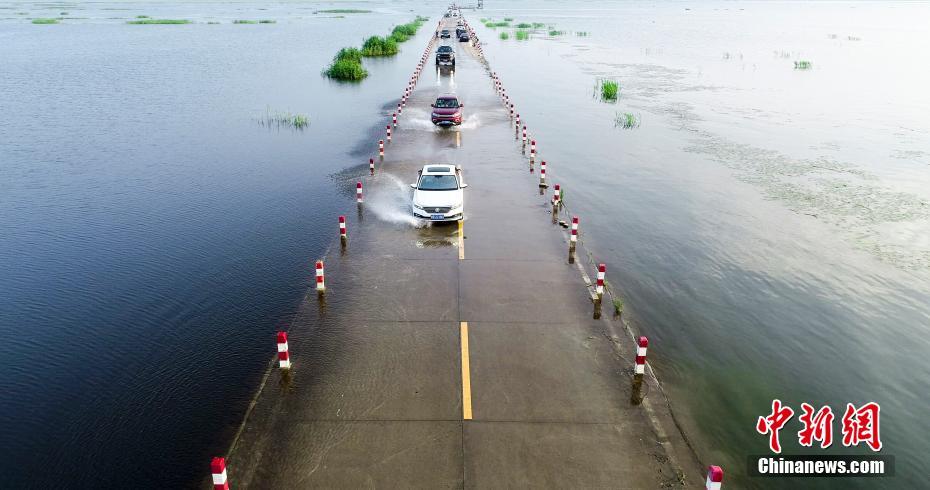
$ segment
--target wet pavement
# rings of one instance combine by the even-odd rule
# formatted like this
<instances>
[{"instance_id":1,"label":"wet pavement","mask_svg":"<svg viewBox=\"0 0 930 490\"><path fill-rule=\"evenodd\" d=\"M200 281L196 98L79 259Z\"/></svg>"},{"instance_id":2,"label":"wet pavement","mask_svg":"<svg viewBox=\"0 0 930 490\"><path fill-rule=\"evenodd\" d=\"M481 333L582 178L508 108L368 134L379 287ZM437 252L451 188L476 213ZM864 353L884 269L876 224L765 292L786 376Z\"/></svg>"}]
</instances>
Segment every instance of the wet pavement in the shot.
<instances>
[{"instance_id":1,"label":"wet pavement","mask_svg":"<svg viewBox=\"0 0 930 490\"><path fill-rule=\"evenodd\" d=\"M284 329L289 332L292 369L283 373L274 365L227 460L230 485L245 488L368 487L431 488L547 487L656 488L680 485L700 486L700 467L676 430L654 380L645 406L630 405L630 375L635 348L623 325L608 318L593 320L590 292L577 266L568 264L567 233L552 221L549 190L540 193L538 174L532 172L484 66L465 44L446 40L458 50L456 70L432 71L432 57L402 115L382 162L377 160L377 137L370 146L376 159L376 175L368 176L366 156L344 186L352 194L356 178L365 185L365 203L347 211L349 245L342 251L337 240L325 258L327 290L323 297L310 290L297 315ZM426 163L454 163L462 166L466 188L464 223L428 224L413 221L409 208L415 172ZM465 122L458 128L437 129L429 121L429 104L440 93L455 92L464 103ZM579 249L579 260L592 276L593 268ZM332 217L332 233L337 234L337 216Z\"/></svg>"}]
</instances>

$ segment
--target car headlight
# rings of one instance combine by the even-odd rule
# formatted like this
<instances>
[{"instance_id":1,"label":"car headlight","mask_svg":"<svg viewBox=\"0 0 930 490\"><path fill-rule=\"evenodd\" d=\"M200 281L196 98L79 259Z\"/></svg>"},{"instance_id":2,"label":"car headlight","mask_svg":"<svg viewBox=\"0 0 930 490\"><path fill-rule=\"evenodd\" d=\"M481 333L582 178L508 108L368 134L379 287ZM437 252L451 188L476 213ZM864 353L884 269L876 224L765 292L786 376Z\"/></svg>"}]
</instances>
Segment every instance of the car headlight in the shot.
<instances>
[{"instance_id":1,"label":"car headlight","mask_svg":"<svg viewBox=\"0 0 930 490\"><path fill-rule=\"evenodd\" d=\"M419 205L415 203L414 202L413 207L416 209L421 211L425 211L425 209Z\"/></svg>"},{"instance_id":2,"label":"car headlight","mask_svg":"<svg viewBox=\"0 0 930 490\"><path fill-rule=\"evenodd\" d=\"M440 114L438 114L434 112L432 113L432 117L442 117L442 115Z\"/></svg>"}]
</instances>

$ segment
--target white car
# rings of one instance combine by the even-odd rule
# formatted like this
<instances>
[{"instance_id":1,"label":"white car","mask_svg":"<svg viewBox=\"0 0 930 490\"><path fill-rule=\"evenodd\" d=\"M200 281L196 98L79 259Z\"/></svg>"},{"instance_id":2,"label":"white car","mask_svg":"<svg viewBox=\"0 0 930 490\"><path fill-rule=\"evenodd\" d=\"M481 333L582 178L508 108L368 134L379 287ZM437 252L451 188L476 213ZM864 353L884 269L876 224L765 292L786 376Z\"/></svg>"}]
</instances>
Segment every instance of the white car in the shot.
<instances>
[{"instance_id":1,"label":"white car","mask_svg":"<svg viewBox=\"0 0 930 490\"><path fill-rule=\"evenodd\" d=\"M414 216L435 221L456 221L464 218L464 194L463 190L468 185L462 182L461 168L448 164L432 164L424 166L420 171L417 182L409 185L415 189L412 202L412 211Z\"/></svg>"}]
</instances>

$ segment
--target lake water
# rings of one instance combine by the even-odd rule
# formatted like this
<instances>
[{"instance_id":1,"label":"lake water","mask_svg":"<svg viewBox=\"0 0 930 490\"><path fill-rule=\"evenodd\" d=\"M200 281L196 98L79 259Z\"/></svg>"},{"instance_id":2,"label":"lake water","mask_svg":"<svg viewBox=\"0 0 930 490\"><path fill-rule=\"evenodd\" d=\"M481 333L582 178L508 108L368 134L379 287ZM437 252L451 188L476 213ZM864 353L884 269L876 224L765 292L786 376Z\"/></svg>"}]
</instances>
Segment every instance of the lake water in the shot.
<instances>
[{"instance_id":1,"label":"lake water","mask_svg":"<svg viewBox=\"0 0 930 490\"><path fill-rule=\"evenodd\" d=\"M360 85L333 84L319 74L337 50L421 15L437 18L446 2L274 3L7 3L0 3L0 339L0 482L5 489L66 483L69 488L179 488L201 481L209 457L225 450L268 361L267 339L291 316L310 282L312 262L332 244L332 216L351 202L353 177L364 170L384 113L402 88L429 34L426 28L393 59L365 61L371 75ZM745 478L746 454L765 454L768 442L753 427L777 397L799 411L800 402L831 405L840 418L846 403L881 403L883 452L897 457L897 478L881 480L806 480L804 487L912 488L922 486L930 370L930 98L930 69L923 65L929 4L878 2L517 2L493 2L468 17L546 24L527 41L499 40L497 31L478 26L489 60L508 88L549 166L550 180L564 185L567 206L581 217L584 245L608 265L608 281L625 299L624 316L650 338L650 360L665 385L677 415L703 461L722 465L737 487L778 488L785 483ZM302 131L259 124L267 112L309 113L312 124ZM124 23L137 15L194 20L192 25L137 26ZM621 82L616 103L599 101L594 90L599 77ZM819 453L798 448L792 421L781 434L787 452ZM634 130L615 127L616 115L629 112L640 122ZM365 14L313 13L323 9L348 7L374 10ZM59 25L32 25L29 17L60 17ZM233 25L234 19L275 19L275 24ZM794 69L798 60L811 61L812 69Z\"/></svg>"}]
</instances>

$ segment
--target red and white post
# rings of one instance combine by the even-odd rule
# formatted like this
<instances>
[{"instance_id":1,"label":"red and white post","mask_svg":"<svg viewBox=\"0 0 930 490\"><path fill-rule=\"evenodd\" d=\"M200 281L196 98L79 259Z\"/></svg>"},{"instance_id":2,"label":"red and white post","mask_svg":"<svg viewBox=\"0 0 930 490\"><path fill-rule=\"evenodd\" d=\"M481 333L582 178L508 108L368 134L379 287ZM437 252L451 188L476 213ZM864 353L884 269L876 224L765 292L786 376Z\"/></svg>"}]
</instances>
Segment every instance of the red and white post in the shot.
<instances>
[{"instance_id":1,"label":"red and white post","mask_svg":"<svg viewBox=\"0 0 930 490\"><path fill-rule=\"evenodd\" d=\"M347 235L346 218L344 215L340 215L338 218L340 237L342 247L345 247L347 244Z\"/></svg>"},{"instance_id":2,"label":"red and white post","mask_svg":"<svg viewBox=\"0 0 930 490\"><path fill-rule=\"evenodd\" d=\"M287 336L287 332L277 332L277 338L276 336L279 364L279 368L285 370L290 369L290 363Z\"/></svg>"},{"instance_id":3,"label":"red and white post","mask_svg":"<svg viewBox=\"0 0 930 490\"><path fill-rule=\"evenodd\" d=\"M554 192L552 198L552 222L557 224L558 220L558 215L561 202L561 189L559 184L554 184Z\"/></svg>"},{"instance_id":4,"label":"red and white post","mask_svg":"<svg viewBox=\"0 0 930 490\"><path fill-rule=\"evenodd\" d=\"M325 279L324 262L321 260L316 260L316 289L318 293L323 293L325 290Z\"/></svg>"},{"instance_id":5,"label":"red and white post","mask_svg":"<svg viewBox=\"0 0 930 490\"><path fill-rule=\"evenodd\" d=\"M386 137L389 142L392 140L392 134L391 125L387 125L386 128Z\"/></svg>"},{"instance_id":6,"label":"red and white post","mask_svg":"<svg viewBox=\"0 0 930 490\"><path fill-rule=\"evenodd\" d=\"M641 335L637 341L637 350L635 360L634 373L632 383L632 388L631 403L634 405L640 405L644 397L642 390L644 379L648 341L647 337Z\"/></svg>"},{"instance_id":7,"label":"red and white post","mask_svg":"<svg viewBox=\"0 0 930 490\"><path fill-rule=\"evenodd\" d=\"M536 142L535 140L531 140L530 147L530 159L529 161L531 166L534 163L536 154Z\"/></svg>"},{"instance_id":8,"label":"red and white post","mask_svg":"<svg viewBox=\"0 0 930 490\"><path fill-rule=\"evenodd\" d=\"M384 157L384 140L379 140L379 156L382 160Z\"/></svg>"},{"instance_id":9,"label":"red and white post","mask_svg":"<svg viewBox=\"0 0 930 490\"><path fill-rule=\"evenodd\" d=\"M596 280L594 306L594 319L599 319L601 315L601 306L605 287L606 265L602 263L598 265Z\"/></svg>"},{"instance_id":10,"label":"red and white post","mask_svg":"<svg viewBox=\"0 0 930 490\"><path fill-rule=\"evenodd\" d=\"M369 162L369 166L370 174L373 175L374 175L375 171L374 159L372 158L370 158Z\"/></svg>"},{"instance_id":11,"label":"red and white post","mask_svg":"<svg viewBox=\"0 0 930 490\"><path fill-rule=\"evenodd\" d=\"M227 474L225 463L225 459L221 457L214 457L211 462L211 469L213 485L214 490L229 490Z\"/></svg>"},{"instance_id":12,"label":"red and white post","mask_svg":"<svg viewBox=\"0 0 930 490\"><path fill-rule=\"evenodd\" d=\"M545 161L541 161L540 168L540 179L539 186L540 188L544 188L548 187L548 185L546 181L546 163Z\"/></svg>"},{"instance_id":13,"label":"red and white post","mask_svg":"<svg viewBox=\"0 0 930 490\"><path fill-rule=\"evenodd\" d=\"M573 264L575 260L575 256L578 234L579 220L579 216L573 216L572 218L570 234L569 251L569 259L568 257L569 264Z\"/></svg>"},{"instance_id":14,"label":"red and white post","mask_svg":"<svg viewBox=\"0 0 930 490\"><path fill-rule=\"evenodd\" d=\"M524 147L525 148L527 141L527 127L524 125L522 128L522 143Z\"/></svg>"},{"instance_id":15,"label":"red and white post","mask_svg":"<svg viewBox=\"0 0 930 490\"><path fill-rule=\"evenodd\" d=\"M707 471L706 490L720 490L722 486L723 472L721 467L714 465L709 466Z\"/></svg>"},{"instance_id":16,"label":"red and white post","mask_svg":"<svg viewBox=\"0 0 930 490\"><path fill-rule=\"evenodd\" d=\"M393 121L393 125L396 127L398 123L397 114L396 112L392 114Z\"/></svg>"}]
</instances>

